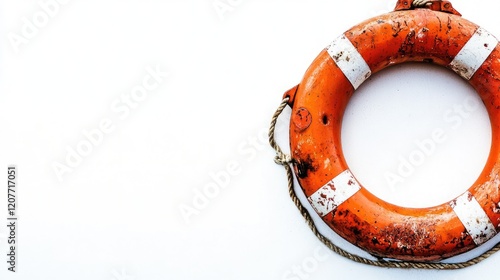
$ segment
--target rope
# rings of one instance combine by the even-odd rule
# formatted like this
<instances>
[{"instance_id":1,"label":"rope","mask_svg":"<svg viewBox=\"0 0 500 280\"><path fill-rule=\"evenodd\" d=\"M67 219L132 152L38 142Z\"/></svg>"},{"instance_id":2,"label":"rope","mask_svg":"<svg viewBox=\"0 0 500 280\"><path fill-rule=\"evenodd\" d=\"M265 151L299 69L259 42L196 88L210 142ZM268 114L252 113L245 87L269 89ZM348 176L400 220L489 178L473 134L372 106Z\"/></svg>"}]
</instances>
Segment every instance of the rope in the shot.
<instances>
[{"instance_id":1,"label":"rope","mask_svg":"<svg viewBox=\"0 0 500 280\"><path fill-rule=\"evenodd\" d=\"M283 152L275 140L275 131L277 120L287 105L289 100L289 97L285 97L287 98L284 98L277 110L273 116L270 127L269 132L269 142L271 146L276 152L275 163L280 164L278 165L288 166L291 162L291 156L284 154Z\"/></svg>"},{"instance_id":2,"label":"rope","mask_svg":"<svg viewBox=\"0 0 500 280\"><path fill-rule=\"evenodd\" d=\"M401 268L450 270L461 269L469 267L479 263L485 260L500 250L500 243L497 243L492 249L477 257L466 262L456 263L430 263L420 262L398 261L374 260L369 259L347 252L336 245L322 234L318 230L311 216L305 207L301 203L294 189L294 179L291 164L293 160L290 155L285 155L275 140L275 129L278 118L288 104L289 98L285 98L282 102L273 116L269 131L269 142L271 146L276 152L275 162L285 167L288 180L288 189L290 197L309 227L317 238L325 245L334 252L341 256L356 262L373 266L387 268Z\"/></svg>"},{"instance_id":3,"label":"rope","mask_svg":"<svg viewBox=\"0 0 500 280\"><path fill-rule=\"evenodd\" d=\"M413 1L412 5L414 6L412 7L418 8L422 8L427 6L433 1L427 0L416 0L414 1Z\"/></svg>"}]
</instances>

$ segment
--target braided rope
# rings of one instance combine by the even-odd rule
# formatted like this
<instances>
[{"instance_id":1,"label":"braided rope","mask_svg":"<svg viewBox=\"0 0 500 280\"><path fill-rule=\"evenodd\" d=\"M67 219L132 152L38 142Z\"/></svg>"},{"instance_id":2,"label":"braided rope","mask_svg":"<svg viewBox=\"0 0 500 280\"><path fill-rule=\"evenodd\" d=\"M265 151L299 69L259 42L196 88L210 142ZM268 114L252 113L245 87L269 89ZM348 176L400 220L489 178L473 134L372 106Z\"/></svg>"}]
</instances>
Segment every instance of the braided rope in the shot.
<instances>
[{"instance_id":1,"label":"braided rope","mask_svg":"<svg viewBox=\"0 0 500 280\"><path fill-rule=\"evenodd\" d=\"M417 0L413 1L412 5L417 8L425 7L431 3L433 1L425 0Z\"/></svg>"},{"instance_id":2,"label":"braided rope","mask_svg":"<svg viewBox=\"0 0 500 280\"><path fill-rule=\"evenodd\" d=\"M482 262L500 250L500 243L498 243L491 249L480 256L465 262L457 263L431 263L419 262L397 261L373 260L369 259L350 253L339 247L319 232L310 214L307 210L301 203L294 189L294 179L291 164L293 160L290 155L285 155L275 140L275 131L277 120L287 105L290 98L285 98L282 102L273 116L270 127L268 136L270 145L276 152L275 162L285 167L288 180L288 189L290 197L313 233L324 245L339 255L356 262L378 267L391 268L403 268L426 269L453 270L466 268Z\"/></svg>"}]
</instances>

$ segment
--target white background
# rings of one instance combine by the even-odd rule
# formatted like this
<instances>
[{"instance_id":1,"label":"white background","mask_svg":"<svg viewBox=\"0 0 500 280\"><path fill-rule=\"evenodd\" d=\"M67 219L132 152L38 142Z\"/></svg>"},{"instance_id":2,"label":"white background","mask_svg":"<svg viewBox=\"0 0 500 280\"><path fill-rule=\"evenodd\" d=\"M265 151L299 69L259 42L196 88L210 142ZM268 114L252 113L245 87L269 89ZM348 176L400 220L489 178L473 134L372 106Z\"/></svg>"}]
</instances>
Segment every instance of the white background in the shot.
<instances>
[{"instance_id":1,"label":"white background","mask_svg":"<svg viewBox=\"0 0 500 280\"><path fill-rule=\"evenodd\" d=\"M273 162L274 153L267 144L266 134L270 119L284 91L297 84L314 58L329 42L352 26L368 18L390 10L397 1L288 1L214 0L70 1L50 7L48 16L42 5L50 1L0 1L0 168L6 170L10 163L18 166L18 273L7 272L7 199L5 182L0 193L0 279L91 279L95 280L204 279L388 279L494 279L499 254L476 266L458 271L433 271L382 269L354 263L329 252L311 233L288 197L284 170ZM448 71L428 65L413 64L390 69L370 79L356 94L346 113L343 140L347 159L358 179L377 195L400 205L420 207L442 203L460 194L473 182L484 164L491 143L488 118L480 101L468 114L457 115L456 107L478 99L466 83ZM457 1L452 3L465 17L500 37L497 12L492 1ZM420 148L416 143L428 139L437 128L445 133L446 141L437 144L400 184L389 186L385 174L397 174L400 163ZM134 94L148 76L151 69L169 73L168 77L159 77L156 86L127 105L124 100ZM278 125L279 143L287 148L287 121L291 110L286 110ZM85 133L95 132L103 121L108 129L89 146ZM67 155L79 148L85 153L80 159ZM57 173L53 166L68 168ZM201 197L208 189L210 198Z\"/></svg>"}]
</instances>

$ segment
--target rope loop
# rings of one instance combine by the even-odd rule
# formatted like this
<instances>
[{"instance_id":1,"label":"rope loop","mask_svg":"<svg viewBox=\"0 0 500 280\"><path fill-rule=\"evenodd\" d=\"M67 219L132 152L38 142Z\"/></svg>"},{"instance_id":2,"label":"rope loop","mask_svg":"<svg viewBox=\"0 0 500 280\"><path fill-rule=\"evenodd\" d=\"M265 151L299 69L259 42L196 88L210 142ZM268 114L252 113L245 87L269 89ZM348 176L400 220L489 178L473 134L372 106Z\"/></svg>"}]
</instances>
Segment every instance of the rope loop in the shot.
<instances>
[{"instance_id":1,"label":"rope loop","mask_svg":"<svg viewBox=\"0 0 500 280\"><path fill-rule=\"evenodd\" d=\"M276 164L283 165L288 165L292 163L293 161L290 155L288 155L283 153L281 154L277 154L274 160Z\"/></svg>"}]
</instances>

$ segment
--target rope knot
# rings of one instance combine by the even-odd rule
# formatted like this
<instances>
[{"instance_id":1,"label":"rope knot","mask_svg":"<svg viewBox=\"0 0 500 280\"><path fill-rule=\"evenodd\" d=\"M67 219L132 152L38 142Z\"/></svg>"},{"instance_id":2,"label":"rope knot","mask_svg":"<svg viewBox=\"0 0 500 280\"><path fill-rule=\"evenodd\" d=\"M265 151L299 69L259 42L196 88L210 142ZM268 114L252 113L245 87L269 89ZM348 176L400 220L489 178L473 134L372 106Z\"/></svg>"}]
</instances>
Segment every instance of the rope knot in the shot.
<instances>
[{"instance_id":1,"label":"rope knot","mask_svg":"<svg viewBox=\"0 0 500 280\"><path fill-rule=\"evenodd\" d=\"M278 153L275 158L274 160L276 164L282 165L285 166L290 164L294 161L293 160L290 155L289 155L282 153Z\"/></svg>"}]
</instances>

